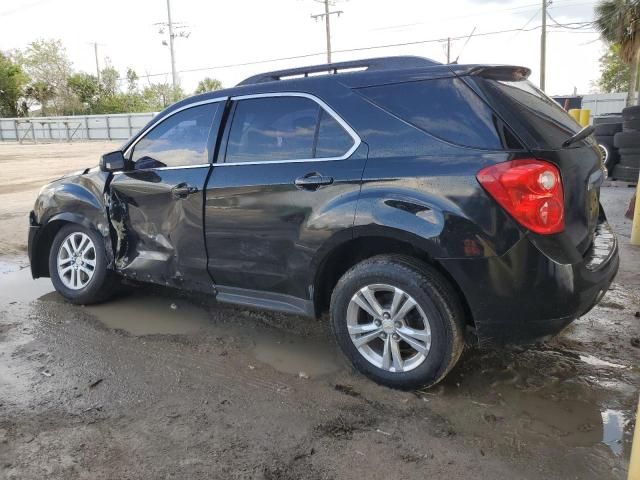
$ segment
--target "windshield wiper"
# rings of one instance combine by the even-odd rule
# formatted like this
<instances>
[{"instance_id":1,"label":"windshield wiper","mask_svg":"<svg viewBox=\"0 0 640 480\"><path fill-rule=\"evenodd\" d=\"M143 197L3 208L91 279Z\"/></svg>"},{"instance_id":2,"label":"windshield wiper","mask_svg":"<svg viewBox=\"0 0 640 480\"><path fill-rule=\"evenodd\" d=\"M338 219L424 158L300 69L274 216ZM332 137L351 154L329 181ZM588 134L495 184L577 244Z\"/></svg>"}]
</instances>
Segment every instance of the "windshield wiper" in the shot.
<instances>
[{"instance_id":1,"label":"windshield wiper","mask_svg":"<svg viewBox=\"0 0 640 480\"><path fill-rule=\"evenodd\" d=\"M583 128L578 132L563 142L562 147L564 148L568 147L574 143L578 141L583 140L593 133L595 130L594 126L590 125Z\"/></svg>"}]
</instances>

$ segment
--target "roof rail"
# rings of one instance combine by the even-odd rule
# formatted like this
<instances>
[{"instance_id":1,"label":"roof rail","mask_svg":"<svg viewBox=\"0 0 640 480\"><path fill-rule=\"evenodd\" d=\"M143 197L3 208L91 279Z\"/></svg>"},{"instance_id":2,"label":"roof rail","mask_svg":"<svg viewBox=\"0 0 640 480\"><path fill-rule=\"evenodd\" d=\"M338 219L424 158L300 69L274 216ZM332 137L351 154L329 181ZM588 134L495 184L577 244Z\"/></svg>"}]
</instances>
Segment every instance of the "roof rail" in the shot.
<instances>
[{"instance_id":1,"label":"roof rail","mask_svg":"<svg viewBox=\"0 0 640 480\"><path fill-rule=\"evenodd\" d=\"M261 83L273 81L283 80L289 77L307 77L311 74L317 73L336 74L341 70L362 70L373 71L416 68L439 65L440 63L427 58L415 56L395 56L391 57L382 57L350 61L339 62L267 72L250 77L240 82L237 86Z\"/></svg>"}]
</instances>

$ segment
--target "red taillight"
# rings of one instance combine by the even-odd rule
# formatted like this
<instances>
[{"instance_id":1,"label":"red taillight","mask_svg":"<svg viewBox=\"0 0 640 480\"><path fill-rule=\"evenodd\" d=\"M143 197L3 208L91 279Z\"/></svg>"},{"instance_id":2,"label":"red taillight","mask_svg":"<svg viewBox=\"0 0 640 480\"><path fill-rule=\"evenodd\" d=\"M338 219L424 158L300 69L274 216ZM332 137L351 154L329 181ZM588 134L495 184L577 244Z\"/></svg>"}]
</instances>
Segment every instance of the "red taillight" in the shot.
<instances>
[{"instance_id":1,"label":"red taillight","mask_svg":"<svg viewBox=\"0 0 640 480\"><path fill-rule=\"evenodd\" d=\"M523 226L539 234L549 234L561 232L564 228L564 202L562 182L558 168L554 165L548 162L536 159L524 159L504 162L482 169L477 175L478 181L493 198L512 216Z\"/></svg>"}]
</instances>

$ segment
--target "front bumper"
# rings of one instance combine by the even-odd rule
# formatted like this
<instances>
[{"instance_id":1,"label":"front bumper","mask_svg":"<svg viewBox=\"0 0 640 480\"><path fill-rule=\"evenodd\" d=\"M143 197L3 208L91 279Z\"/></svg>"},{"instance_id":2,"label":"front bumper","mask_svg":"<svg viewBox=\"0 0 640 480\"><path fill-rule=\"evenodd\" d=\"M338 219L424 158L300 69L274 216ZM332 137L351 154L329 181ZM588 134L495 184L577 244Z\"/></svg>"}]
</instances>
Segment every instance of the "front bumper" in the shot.
<instances>
[{"instance_id":1,"label":"front bumper","mask_svg":"<svg viewBox=\"0 0 640 480\"><path fill-rule=\"evenodd\" d=\"M29 215L28 247L28 254L31 272L33 278L39 278L41 275L39 263L36 253L40 230L41 230L41 226L36 223L34 211L31 211Z\"/></svg>"},{"instance_id":2,"label":"front bumper","mask_svg":"<svg viewBox=\"0 0 640 480\"><path fill-rule=\"evenodd\" d=\"M597 227L592 245L578 264L561 264L554 261L539 250L526 236L502 256L479 259L456 259L440 260L441 264L455 280L465 296L475 323L477 335L481 344L528 343L557 333L575 319L591 310L607 291L617 272L619 265L618 247L616 237L607 222L603 220Z\"/></svg>"}]
</instances>

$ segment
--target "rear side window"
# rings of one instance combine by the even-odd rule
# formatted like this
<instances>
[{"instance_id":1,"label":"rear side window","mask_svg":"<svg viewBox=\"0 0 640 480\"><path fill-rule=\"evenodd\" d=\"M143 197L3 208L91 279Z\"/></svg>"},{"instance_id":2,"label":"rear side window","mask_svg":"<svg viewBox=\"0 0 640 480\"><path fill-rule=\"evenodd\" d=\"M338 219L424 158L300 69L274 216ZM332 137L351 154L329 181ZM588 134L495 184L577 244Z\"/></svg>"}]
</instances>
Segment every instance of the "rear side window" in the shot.
<instances>
[{"instance_id":1,"label":"rear side window","mask_svg":"<svg viewBox=\"0 0 640 480\"><path fill-rule=\"evenodd\" d=\"M468 147L494 150L499 149L518 149L522 147L510 131L497 117L488 105L466 85L458 79L447 78L394 84L358 89L361 93L381 107L405 121L434 136L451 143Z\"/></svg>"},{"instance_id":2,"label":"rear side window","mask_svg":"<svg viewBox=\"0 0 640 480\"><path fill-rule=\"evenodd\" d=\"M354 140L336 120L317 103L309 98L292 96L275 96L240 100L236 104L229 133L225 163L238 163L295 160L342 157L353 145Z\"/></svg>"},{"instance_id":3,"label":"rear side window","mask_svg":"<svg viewBox=\"0 0 640 480\"><path fill-rule=\"evenodd\" d=\"M321 109L320 115L315 153L315 158L324 158L337 157L341 156L351 148L354 142L352 138L337 121L330 114Z\"/></svg>"}]
</instances>

